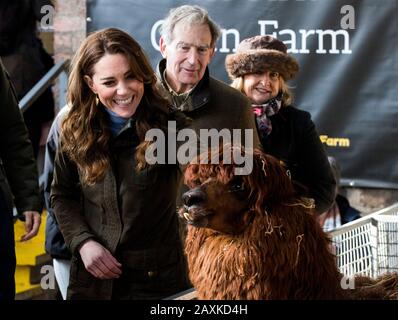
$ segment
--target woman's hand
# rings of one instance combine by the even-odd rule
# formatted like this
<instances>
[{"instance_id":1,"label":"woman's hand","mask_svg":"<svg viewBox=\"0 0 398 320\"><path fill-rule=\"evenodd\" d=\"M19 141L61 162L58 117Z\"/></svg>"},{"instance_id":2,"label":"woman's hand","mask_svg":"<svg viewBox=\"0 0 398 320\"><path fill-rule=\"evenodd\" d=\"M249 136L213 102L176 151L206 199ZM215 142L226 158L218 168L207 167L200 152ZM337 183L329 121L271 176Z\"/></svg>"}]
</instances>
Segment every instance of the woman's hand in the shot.
<instances>
[{"instance_id":1,"label":"woman's hand","mask_svg":"<svg viewBox=\"0 0 398 320\"><path fill-rule=\"evenodd\" d=\"M91 239L87 241L80 247L79 252L85 267L91 274L97 278L102 279L110 279L119 278L120 274L122 273L121 269L121 265L112 255L107 249L97 242Z\"/></svg>"}]
</instances>

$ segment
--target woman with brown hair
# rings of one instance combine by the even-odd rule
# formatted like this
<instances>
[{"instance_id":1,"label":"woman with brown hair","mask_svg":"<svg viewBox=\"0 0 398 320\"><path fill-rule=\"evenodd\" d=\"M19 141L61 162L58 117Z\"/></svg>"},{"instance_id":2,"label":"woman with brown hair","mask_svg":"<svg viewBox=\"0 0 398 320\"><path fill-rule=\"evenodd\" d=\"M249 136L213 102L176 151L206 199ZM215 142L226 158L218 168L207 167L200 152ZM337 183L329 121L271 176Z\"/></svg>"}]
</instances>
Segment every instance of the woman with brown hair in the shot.
<instances>
[{"instance_id":1,"label":"woman with brown hair","mask_svg":"<svg viewBox=\"0 0 398 320\"><path fill-rule=\"evenodd\" d=\"M68 299L160 299L188 288L181 242L179 238L176 208L177 189L181 176L178 165L148 165L145 160L145 152L152 142L145 141L145 134L151 127L165 131L167 121L174 116L157 90L156 76L139 44L126 33L118 29L110 28L92 33L82 44L72 61L68 87L68 102L71 108L62 124L60 144L54 166L54 177L51 193L52 206L68 247L72 254L72 261L68 291Z\"/></svg>"},{"instance_id":2,"label":"woman with brown hair","mask_svg":"<svg viewBox=\"0 0 398 320\"><path fill-rule=\"evenodd\" d=\"M318 133L309 113L292 106L292 95L286 83L297 75L299 68L298 62L287 53L287 48L283 42L271 36L256 36L243 40L239 45L236 53L228 55L226 59L226 68L229 76L233 81L231 86L239 90L247 96L252 102L252 110L256 117L258 132L265 152L278 158L287 168L301 195L313 199L316 213L320 214L328 210L334 201L336 184L323 146L320 141Z\"/></svg>"}]
</instances>

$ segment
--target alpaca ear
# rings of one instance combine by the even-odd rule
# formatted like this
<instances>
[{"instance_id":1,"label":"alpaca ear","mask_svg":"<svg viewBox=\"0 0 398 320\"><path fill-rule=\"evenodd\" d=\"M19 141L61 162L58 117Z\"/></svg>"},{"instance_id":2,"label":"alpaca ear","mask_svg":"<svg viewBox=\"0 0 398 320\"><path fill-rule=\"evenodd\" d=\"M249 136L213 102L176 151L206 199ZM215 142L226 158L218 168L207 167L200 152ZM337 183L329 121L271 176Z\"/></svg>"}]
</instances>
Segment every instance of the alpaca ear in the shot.
<instances>
[{"instance_id":1,"label":"alpaca ear","mask_svg":"<svg viewBox=\"0 0 398 320\"><path fill-rule=\"evenodd\" d=\"M254 202L257 207L265 204L278 203L292 196L293 192L293 187L292 182L286 170L278 160L272 156L261 153L259 153L255 156L254 173L250 177L249 181L255 202Z\"/></svg>"},{"instance_id":2,"label":"alpaca ear","mask_svg":"<svg viewBox=\"0 0 398 320\"><path fill-rule=\"evenodd\" d=\"M246 184L250 192L248 196L248 201L250 205L250 209L253 210L259 209L262 207L263 203L267 201L268 195L268 183L267 179L260 170L261 170L261 166L255 164L253 173L249 175L244 177L245 184Z\"/></svg>"},{"instance_id":3,"label":"alpaca ear","mask_svg":"<svg viewBox=\"0 0 398 320\"><path fill-rule=\"evenodd\" d=\"M280 200L293 196L293 186L289 170L283 165L282 165L280 161L273 157L267 156L267 160L268 166L267 165L268 174L267 178L269 181L268 188L270 196L276 200Z\"/></svg>"}]
</instances>

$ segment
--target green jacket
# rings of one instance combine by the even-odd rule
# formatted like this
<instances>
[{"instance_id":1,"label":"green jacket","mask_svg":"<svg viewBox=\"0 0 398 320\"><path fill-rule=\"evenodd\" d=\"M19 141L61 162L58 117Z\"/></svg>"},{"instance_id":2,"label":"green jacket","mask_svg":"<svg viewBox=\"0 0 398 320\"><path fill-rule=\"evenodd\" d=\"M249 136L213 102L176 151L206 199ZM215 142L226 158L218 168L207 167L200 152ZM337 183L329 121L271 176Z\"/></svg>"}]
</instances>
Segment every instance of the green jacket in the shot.
<instances>
[{"instance_id":1,"label":"green jacket","mask_svg":"<svg viewBox=\"0 0 398 320\"><path fill-rule=\"evenodd\" d=\"M162 76L164 72L167 60L163 59L158 63L158 77L163 87L165 95L173 105L181 110L184 114L192 119L192 123L191 128L195 129L198 136L201 129L215 129L219 130L226 129L230 130L235 129L253 129L253 145L249 147L261 147L257 131L254 115L251 110L251 104L247 97L237 90L222 82L210 76L207 68L204 76L195 87L184 104L179 106L173 100L173 96L169 92ZM246 146L243 133L241 143Z\"/></svg>"},{"instance_id":2,"label":"green jacket","mask_svg":"<svg viewBox=\"0 0 398 320\"><path fill-rule=\"evenodd\" d=\"M122 287L123 296L117 298L134 299L160 299L187 289L188 285L181 242L179 237L176 207L177 187L181 178L181 172L178 165L153 165L139 172L135 170L135 148L139 143L135 128L135 123L131 120L116 137L110 139L111 170L106 173L104 180L91 186L83 185L76 166L65 154L57 152L54 167L54 178L51 190L51 204L66 242L73 255L68 292L68 299L111 299L115 286ZM101 280L92 276L85 268L78 251L82 243L90 237L107 248L122 265L122 277L117 280Z\"/></svg>"},{"instance_id":3,"label":"green jacket","mask_svg":"<svg viewBox=\"0 0 398 320\"><path fill-rule=\"evenodd\" d=\"M39 195L37 166L33 154L33 150L28 135L17 101L16 95L8 76L0 60L0 191L3 195L8 209L12 212L13 204L13 200L19 214L25 211L36 211L40 212L42 207Z\"/></svg>"}]
</instances>

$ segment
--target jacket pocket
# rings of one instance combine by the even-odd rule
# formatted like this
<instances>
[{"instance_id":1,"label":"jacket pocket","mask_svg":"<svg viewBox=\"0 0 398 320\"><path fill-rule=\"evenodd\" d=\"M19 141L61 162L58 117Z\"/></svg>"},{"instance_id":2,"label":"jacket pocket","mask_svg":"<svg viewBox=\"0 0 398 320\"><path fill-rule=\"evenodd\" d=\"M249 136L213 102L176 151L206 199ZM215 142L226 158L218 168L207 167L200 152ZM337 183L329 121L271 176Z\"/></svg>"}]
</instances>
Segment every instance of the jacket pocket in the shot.
<instances>
[{"instance_id":1,"label":"jacket pocket","mask_svg":"<svg viewBox=\"0 0 398 320\"><path fill-rule=\"evenodd\" d=\"M129 182L133 185L139 188L145 188L149 186L151 186L156 183L158 175L158 170L157 166L151 166L139 171L135 170L131 181Z\"/></svg>"},{"instance_id":2,"label":"jacket pocket","mask_svg":"<svg viewBox=\"0 0 398 320\"><path fill-rule=\"evenodd\" d=\"M92 282L96 278L90 274L86 269L83 262L80 258L73 256L72 259L71 263L70 278L70 283L69 285L71 288L76 287L83 287L88 288Z\"/></svg>"},{"instance_id":3,"label":"jacket pocket","mask_svg":"<svg viewBox=\"0 0 398 320\"><path fill-rule=\"evenodd\" d=\"M127 286L126 290L133 294L133 298L158 299L166 297L184 290L188 288L187 282L185 265L183 259L182 252L179 251L179 246L173 247L163 247L156 249L151 249L139 251L128 251L123 253L122 263L123 267L122 275L123 283Z\"/></svg>"}]
</instances>

